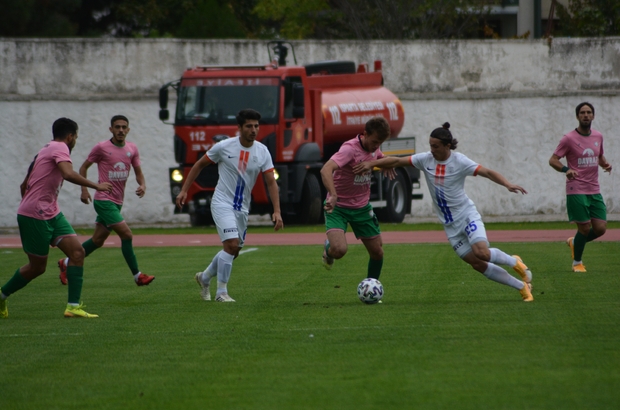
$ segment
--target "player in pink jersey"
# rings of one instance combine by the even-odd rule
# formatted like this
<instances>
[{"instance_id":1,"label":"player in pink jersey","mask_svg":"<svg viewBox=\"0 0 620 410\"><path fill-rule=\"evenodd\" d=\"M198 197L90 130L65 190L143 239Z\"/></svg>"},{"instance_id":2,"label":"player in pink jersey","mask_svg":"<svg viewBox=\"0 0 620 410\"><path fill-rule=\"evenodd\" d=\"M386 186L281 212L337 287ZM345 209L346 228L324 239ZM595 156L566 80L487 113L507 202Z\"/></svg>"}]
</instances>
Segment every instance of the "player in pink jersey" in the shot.
<instances>
[{"instance_id":1,"label":"player in pink jersey","mask_svg":"<svg viewBox=\"0 0 620 410\"><path fill-rule=\"evenodd\" d=\"M390 135L390 127L388 121L381 117L374 117L367 122L363 133L344 143L340 148L325 164L321 170L322 181L327 191L327 195L324 206L327 239L324 244L323 257L323 266L330 271L335 259L341 259L347 252L348 245L345 234L349 223L355 236L362 241L369 254L367 277L378 279L381 273L383 262L383 251L381 234L377 218L369 202L370 194L371 169L357 175L352 168L360 162L383 157L383 153L379 149L381 145Z\"/></svg>"},{"instance_id":2,"label":"player in pink jersey","mask_svg":"<svg viewBox=\"0 0 620 410\"><path fill-rule=\"evenodd\" d=\"M58 207L57 200L60 189L64 180L78 185L90 187L100 191L110 191L112 187L110 183L97 184L88 180L73 170L70 153L78 138L78 124L67 118L60 118L53 123L53 140L41 149L35 158L22 185L22 200L18 209L18 221L22 246L29 259L29 263L16 270L12 278L0 288L0 318L8 318L7 297L24 287L34 279L44 273L46 269L50 245L57 247L67 255L69 260L67 269L68 289L68 302L64 315L66 317L97 318L97 315L86 313L80 301L83 278L84 251L73 229Z\"/></svg>"},{"instance_id":3,"label":"player in pink jersey","mask_svg":"<svg viewBox=\"0 0 620 410\"><path fill-rule=\"evenodd\" d=\"M433 206L438 217L444 225L444 229L451 245L459 257L490 280L518 289L524 302L534 301L531 291L532 274L518 255L511 256L497 248L490 248L484 224L474 204L464 192L465 177L479 175L507 188L510 192L526 194L527 192L521 187L511 183L499 173L478 164L461 153L454 152L458 143L449 130L450 124L446 123L442 127L434 130L429 137L430 152L416 154L409 157L389 157L359 164L354 168L354 172L366 172L374 167L387 168L401 166L413 166L423 172L433 201ZM510 265L520 276L522 280L518 280L499 265Z\"/></svg>"},{"instance_id":4,"label":"player in pink jersey","mask_svg":"<svg viewBox=\"0 0 620 410\"><path fill-rule=\"evenodd\" d=\"M603 137L601 133L591 128L595 115L594 106L586 101L577 106L575 112L579 124L576 129L563 136L549 161L550 166L557 171L566 174L566 204L569 221L578 225L576 235L567 239L567 244L570 248L573 261L572 272L587 272L582 260L586 243L603 235L606 231L606 207L600 191L598 179L598 166L602 167L605 172L611 173L612 167L604 156ZM567 165L563 164L560 159L566 157Z\"/></svg>"},{"instance_id":5,"label":"player in pink jersey","mask_svg":"<svg viewBox=\"0 0 620 410\"><path fill-rule=\"evenodd\" d=\"M111 118L111 125L109 129L112 134L110 139L96 144L80 168L79 172L82 176L87 177L87 171L92 164L96 163L98 167L99 181L111 183L113 187L112 192L95 192L93 204L97 214L95 229L93 236L82 244L86 257L103 245L113 230L120 237L122 253L136 284L140 286L145 286L151 283L156 277L140 272L132 244L133 235L131 230L125 221L121 213L126 183L132 166L134 170L138 187L135 192L138 197L142 198L146 190L145 178L141 169L140 157L137 146L133 143L125 140L130 130L128 118L122 115L116 115ZM58 262L61 283L66 285L66 275L67 259L62 259ZM92 201L87 187L82 187L81 200L86 205Z\"/></svg>"}]
</instances>

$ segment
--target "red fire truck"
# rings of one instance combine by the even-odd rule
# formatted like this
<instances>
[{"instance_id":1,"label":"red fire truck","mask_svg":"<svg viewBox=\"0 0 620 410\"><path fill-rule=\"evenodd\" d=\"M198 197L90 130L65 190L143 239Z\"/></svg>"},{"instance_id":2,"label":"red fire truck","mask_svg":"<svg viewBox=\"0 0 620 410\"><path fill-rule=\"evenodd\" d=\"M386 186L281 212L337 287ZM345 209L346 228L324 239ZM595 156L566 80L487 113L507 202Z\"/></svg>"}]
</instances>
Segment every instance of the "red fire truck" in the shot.
<instances>
[{"instance_id":1,"label":"red fire truck","mask_svg":"<svg viewBox=\"0 0 620 410\"><path fill-rule=\"evenodd\" d=\"M315 224L321 222L323 215L322 204L326 194L319 173L324 163L337 151L343 142L362 132L366 121L375 116L382 116L390 122L392 138L382 145L382 151L389 155L410 155L415 153L415 138L396 138L404 125L404 111L400 100L390 91L384 87L380 61L375 61L372 72L366 63L357 65L350 61L326 61L300 66L286 66L286 60L290 43L281 41L267 43L270 63L266 65L202 66L187 69L180 79L163 85L159 91L160 119L167 123L170 115L167 108L169 87L176 90L177 98L174 120L174 150L177 166L170 169L170 188L173 203L192 165L201 158L212 145L237 133L236 114L242 109L251 108L261 112L260 131L257 140L267 146L272 156L279 189L283 217L287 223ZM420 199L423 195L413 193L419 186L419 171L409 167L397 170L397 177L391 181L377 171L372 174L371 201L379 218L384 221L399 222L410 212L412 199ZM217 165L204 168L189 190L184 209L175 208L177 213L189 213L192 226L211 224L210 201L218 179ZM264 181L260 176L252 190L251 214L267 214L272 210Z\"/></svg>"}]
</instances>

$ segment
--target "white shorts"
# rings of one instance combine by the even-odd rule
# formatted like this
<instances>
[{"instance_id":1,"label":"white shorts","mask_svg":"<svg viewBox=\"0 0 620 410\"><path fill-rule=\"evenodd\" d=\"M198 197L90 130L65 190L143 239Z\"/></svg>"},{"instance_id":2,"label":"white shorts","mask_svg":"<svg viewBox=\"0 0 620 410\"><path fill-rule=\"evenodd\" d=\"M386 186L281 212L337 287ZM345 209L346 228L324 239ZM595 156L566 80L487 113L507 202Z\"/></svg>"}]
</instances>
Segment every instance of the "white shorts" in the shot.
<instances>
[{"instance_id":1,"label":"white shorts","mask_svg":"<svg viewBox=\"0 0 620 410\"><path fill-rule=\"evenodd\" d=\"M247 230L248 214L241 211L234 210L229 207L222 207L212 206L211 211L219 236L222 242L226 240L238 238L239 240L239 248L243 247Z\"/></svg>"},{"instance_id":2,"label":"white shorts","mask_svg":"<svg viewBox=\"0 0 620 410\"><path fill-rule=\"evenodd\" d=\"M478 212L472 212L467 217L460 221L456 221L448 225L443 226L451 246L461 259L462 258L472 251L471 245L484 240L489 245L486 233L485 227Z\"/></svg>"}]
</instances>

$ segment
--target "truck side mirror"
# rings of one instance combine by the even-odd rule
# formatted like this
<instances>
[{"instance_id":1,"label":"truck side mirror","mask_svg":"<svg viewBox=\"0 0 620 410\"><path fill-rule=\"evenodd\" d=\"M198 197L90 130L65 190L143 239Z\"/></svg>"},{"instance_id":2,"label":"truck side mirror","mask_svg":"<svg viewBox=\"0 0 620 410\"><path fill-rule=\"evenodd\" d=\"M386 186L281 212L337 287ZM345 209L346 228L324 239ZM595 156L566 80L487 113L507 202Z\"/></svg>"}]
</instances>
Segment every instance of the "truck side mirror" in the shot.
<instances>
[{"instance_id":1,"label":"truck side mirror","mask_svg":"<svg viewBox=\"0 0 620 410\"><path fill-rule=\"evenodd\" d=\"M304 89L303 84L298 83L293 84L293 108L292 112L293 118L305 118Z\"/></svg>"},{"instance_id":2,"label":"truck side mirror","mask_svg":"<svg viewBox=\"0 0 620 410\"><path fill-rule=\"evenodd\" d=\"M159 104L161 109L163 110L167 108L168 100L168 87L167 85L159 89ZM161 117L161 112L160 114L160 119Z\"/></svg>"},{"instance_id":3,"label":"truck side mirror","mask_svg":"<svg viewBox=\"0 0 620 410\"><path fill-rule=\"evenodd\" d=\"M161 109L159 112L159 119L162 121L167 121L169 118L169 110L165 109Z\"/></svg>"}]
</instances>

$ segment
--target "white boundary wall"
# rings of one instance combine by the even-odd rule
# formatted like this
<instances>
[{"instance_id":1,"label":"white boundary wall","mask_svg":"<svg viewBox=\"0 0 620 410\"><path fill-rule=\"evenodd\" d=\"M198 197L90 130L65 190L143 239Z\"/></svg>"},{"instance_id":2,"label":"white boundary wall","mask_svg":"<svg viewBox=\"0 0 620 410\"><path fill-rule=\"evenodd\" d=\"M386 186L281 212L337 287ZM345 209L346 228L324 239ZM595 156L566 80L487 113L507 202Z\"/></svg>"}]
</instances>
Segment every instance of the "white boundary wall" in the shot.
<instances>
[{"instance_id":1,"label":"white boundary wall","mask_svg":"<svg viewBox=\"0 0 620 410\"><path fill-rule=\"evenodd\" d=\"M335 42L295 42L297 58L300 64L329 59L348 59L358 62L382 59L387 87L397 92L403 101L407 119L402 136L418 136L418 152L427 151L429 131L448 120L463 153L485 166L498 170L510 180L525 187L530 193L525 196L515 195L483 178L469 178L465 188L484 216L561 215L565 213L564 181L561 175L550 168L547 162L561 136L576 126L574 107L581 101L590 101L596 108L595 128L603 132L607 159L617 168L611 175L601 174L601 187L610 213L620 213L618 115L620 111L620 38L556 40L552 43L519 41ZM139 145L148 188L146 197L140 200L132 194L137 185L133 176L128 185L123 213L130 223L187 222L187 215L174 215L168 187L167 168L175 165L172 147L172 127L158 121L157 89L164 83L178 78L186 66L201 64L260 64L268 60L265 43L252 41L120 40L81 39L0 39L0 185L4 192L0 199L0 227L16 227L16 210L20 200L19 185L32 158L51 136L51 124L58 117L67 116L80 124L80 137L73 154L74 168L78 169L94 143L109 137L108 126L111 115L121 113L130 117L130 139ZM94 222L94 209L79 202L80 189L66 182L60 196L60 207L72 224L85 225ZM423 183L424 201L414 201L414 216L433 216L428 193ZM89 178L96 179L96 167L90 167Z\"/></svg>"}]
</instances>

